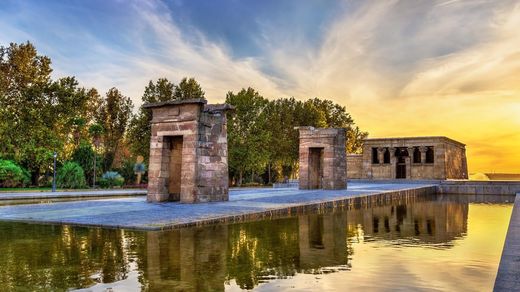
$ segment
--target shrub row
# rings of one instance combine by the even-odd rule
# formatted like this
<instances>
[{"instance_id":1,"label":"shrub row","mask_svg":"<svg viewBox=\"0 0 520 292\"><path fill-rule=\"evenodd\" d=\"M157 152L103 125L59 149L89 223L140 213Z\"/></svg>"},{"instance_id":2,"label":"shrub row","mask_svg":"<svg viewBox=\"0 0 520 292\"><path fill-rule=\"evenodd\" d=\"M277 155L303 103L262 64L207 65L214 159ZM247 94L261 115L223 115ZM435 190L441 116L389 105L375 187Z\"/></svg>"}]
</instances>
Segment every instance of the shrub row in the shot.
<instances>
[{"instance_id":1,"label":"shrub row","mask_svg":"<svg viewBox=\"0 0 520 292\"><path fill-rule=\"evenodd\" d=\"M60 188L74 189L78 188L82 188L86 187L85 174L82 167L78 163L74 162L67 162L58 170L56 180L56 185Z\"/></svg>"},{"instance_id":2,"label":"shrub row","mask_svg":"<svg viewBox=\"0 0 520 292\"><path fill-rule=\"evenodd\" d=\"M99 185L103 188L122 187L125 181L123 177L117 172L113 171L109 171L105 173L104 173L102 177L99 182Z\"/></svg>"},{"instance_id":3,"label":"shrub row","mask_svg":"<svg viewBox=\"0 0 520 292\"><path fill-rule=\"evenodd\" d=\"M14 162L10 160L4 160L0 159L0 187L22 187L30 182L30 176L27 170L18 165Z\"/></svg>"},{"instance_id":4,"label":"shrub row","mask_svg":"<svg viewBox=\"0 0 520 292\"><path fill-rule=\"evenodd\" d=\"M82 166L79 163L72 161L67 162L58 170L56 178L56 184L58 188L73 189L84 188L91 184L86 179L86 174ZM30 175L27 170L10 160L6 160L0 159L0 186L5 188L24 187L30 183ZM102 175L102 176L98 181L99 186L103 188L122 187L125 183L125 178L116 171L108 171ZM130 178L126 183L132 183L135 179L135 175L130 165L126 165L122 169Z\"/></svg>"}]
</instances>

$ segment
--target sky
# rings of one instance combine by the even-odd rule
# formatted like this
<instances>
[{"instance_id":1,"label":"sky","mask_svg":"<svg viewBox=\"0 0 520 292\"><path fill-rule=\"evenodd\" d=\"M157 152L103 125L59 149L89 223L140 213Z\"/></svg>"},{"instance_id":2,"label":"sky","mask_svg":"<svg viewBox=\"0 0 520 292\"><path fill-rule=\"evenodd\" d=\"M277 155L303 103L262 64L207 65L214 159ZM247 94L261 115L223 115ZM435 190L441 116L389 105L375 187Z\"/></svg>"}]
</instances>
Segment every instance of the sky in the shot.
<instances>
[{"instance_id":1,"label":"sky","mask_svg":"<svg viewBox=\"0 0 520 292\"><path fill-rule=\"evenodd\" d=\"M104 0L52 1L2 0L0 6L0 44L5 46L12 42L32 42L40 53L53 59L54 77L76 76L82 86L95 87L102 93L115 86L139 105L145 87L149 81L164 77L178 83L184 76L193 77L200 82L210 102L223 102L227 92L252 87L269 99L293 96L302 100L314 97L330 99L346 107L362 130L369 131L369 137L446 136L467 144L469 172L520 172L520 3L516 0L415 0L403 1L261 0L226 0L116 1Z\"/></svg>"}]
</instances>

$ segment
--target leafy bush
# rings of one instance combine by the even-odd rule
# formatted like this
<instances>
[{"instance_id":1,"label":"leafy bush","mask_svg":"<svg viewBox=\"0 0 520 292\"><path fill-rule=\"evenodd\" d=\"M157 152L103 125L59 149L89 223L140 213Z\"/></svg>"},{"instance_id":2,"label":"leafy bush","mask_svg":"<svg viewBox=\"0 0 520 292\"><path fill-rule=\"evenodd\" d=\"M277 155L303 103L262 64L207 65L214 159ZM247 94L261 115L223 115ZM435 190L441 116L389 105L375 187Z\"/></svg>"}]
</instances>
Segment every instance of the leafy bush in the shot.
<instances>
[{"instance_id":1,"label":"leafy bush","mask_svg":"<svg viewBox=\"0 0 520 292\"><path fill-rule=\"evenodd\" d=\"M124 182L124 178L117 172L113 171L107 171L107 172L103 174L102 178L100 179L99 184L102 188L106 188L119 187L123 186Z\"/></svg>"},{"instance_id":2,"label":"leafy bush","mask_svg":"<svg viewBox=\"0 0 520 292\"><path fill-rule=\"evenodd\" d=\"M94 149L92 147L89 143L82 142L77 149L73 152L72 156L72 160L77 163L83 168L85 175L86 180L89 185L93 184L94 170L94 156L96 156L96 162L97 166L96 169L99 173L103 171L101 169L102 159L103 159L101 155L95 153Z\"/></svg>"},{"instance_id":3,"label":"leafy bush","mask_svg":"<svg viewBox=\"0 0 520 292\"><path fill-rule=\"evenodd\" d=\"M134 166L134 162L130 159L126 159L122 161L121 166L114 171L117 171L124 179L125 184L134 184L136 180L136 176L134 170L133 171Z\"/></svg>"},{"instance_id":4,"label":"leafy bush","mask_svg":"<svg viewBox=\"0 0 520 292\"><path fill-rule=\"evenodd\" d=\"M28 172L14 162L10 160L4 160L0 159L0 187L15 187L24 186L30 182L30 177Z\"/></svg>"},{"instance_id":5,"label":"leafy bush","mask_svg":"<svg viewBox=\"0 0 520 292\"><path fill-rule=\"evenodd\" d=\"M58 187L63 188L82 188L86 186L85 174L82 168L78 163L74 162L66 162L63 167L58 170L56 181Z\"/></svg>"}]
</instances>

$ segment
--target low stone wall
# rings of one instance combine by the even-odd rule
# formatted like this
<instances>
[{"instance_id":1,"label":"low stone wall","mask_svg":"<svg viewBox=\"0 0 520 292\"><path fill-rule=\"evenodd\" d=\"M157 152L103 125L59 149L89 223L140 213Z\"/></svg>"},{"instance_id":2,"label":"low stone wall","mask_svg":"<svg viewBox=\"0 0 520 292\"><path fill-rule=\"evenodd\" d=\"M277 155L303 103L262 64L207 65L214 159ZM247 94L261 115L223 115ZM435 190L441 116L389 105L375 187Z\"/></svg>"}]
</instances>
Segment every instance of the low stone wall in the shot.
<instances>
[{"instance_id":1,"label":"low stone wall","mask_svg":"<svg viewBox=\"0 0 520 292\"><path fill-rule=\"evenodd\" d=\"M437 194L451 194L474 195L514 195L520 192L520 181L484 181L462 180L407 180L399 179L381 180L359 179L348 179L349 182L363 183L398 184L429 184L436 185ZM281 184L274 184L273 187L278 188L289 188L297 186L297 182L291 182L293 183Z\"/></svg>"},{"instance_id":2,"label":"low stone wall","mask_svg":"<svg viewBox=\"0 0 520 292\"><path fill-rule=\"evenodd\" d=\"M297 180L293 182L281 183L273 183L273 188L296 188L300 185L299 184Z\"/></svg>"},{"instance_id":3,"label":"low stone wall","mask_svg":"<svg viewBox=\"0 0 520 292\"><path fill-rule=\"evenodd\" d=\"M497 204L510 203L515 201L515 195L510 194L502 195L492 194L494 195L484 194L441 194L436 195L438 201L454 202L463 203L478 203L493 204Z\"/></svg>"},{"instance_id":4,"label":"low stone wall","mask_svg":"<svg viewBox=\"0 0 520 292\"><path fill-rule=\"evenodd\" d=\"M348 179L348 182L362 183L377 184L431 184L436 185L441 183L441 180L426 180L428 179L420 180L394 179Z\"/></svg>"},{"instance_id":5,"label":"low stone wall","mask_svg":"<svg viewBox=\"0 0 520 292\"><path fill-rule=\"evenodd\" d=\"M437 188L437 194L457 194L480 195L513 195L520 192L520 181L482 181L460 180L450 180L446 181L441 181Z\"/></svg>"}]
</instances>

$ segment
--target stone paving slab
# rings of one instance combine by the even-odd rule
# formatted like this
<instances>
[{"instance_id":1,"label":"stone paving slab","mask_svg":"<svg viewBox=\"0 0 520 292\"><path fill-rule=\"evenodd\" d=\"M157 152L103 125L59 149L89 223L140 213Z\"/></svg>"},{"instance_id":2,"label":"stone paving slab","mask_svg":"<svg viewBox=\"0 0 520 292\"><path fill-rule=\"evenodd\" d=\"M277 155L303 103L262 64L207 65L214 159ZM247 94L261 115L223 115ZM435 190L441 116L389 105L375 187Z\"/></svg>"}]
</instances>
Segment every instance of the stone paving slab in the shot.
<instances>
[{"instance_id":1,"label":"stone paving slab","mask_svg":"<svg viewBox=\"0 0 520 292\"><path fill-rule=\"evenodd\" d=\"M494 288L494 291L520 291L520 192L516 196L515 203L513 209L505 242Z\"/></svg>"},{"instance_id":2,"label":"stone paving slab","mask_svg":"<svg viewBox=\"0 0 520 292\"><path fill-rule=\"evenodd\" d=\"M347 190L311 190L285 189L230 189L230 201L222 202L191 204L182 204L177 202L157 203L147 203L145 197L110 198L104 199L38 204L0 206L0 220L39 223L64 224L147 230L156 230L194 225L198 225L202 222L220 222L246 215L259 215L259 217L284 209L290 212L292 207L309 206L350 198L399 191L413 190L425 188L434 192L435 187L431 185L403 184L378 184L350 183Z\"/></svg>"},{"instance_id":3,"label":"stone paving slab","mask_svg":"<svg viewBox=\"0 0 520 292\"><path fill-rule=\"evenodd\" d=\"M81 191L71 191L49 192L24 192L0 193L0 200L17 200L40 199L72 198L106 197L121 196L141 196L146 195L147 192L146 189L113 189L111 190L103 190Z\"/></svg>"}]
</instances>

